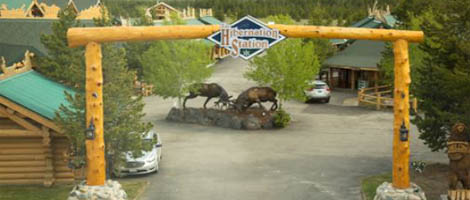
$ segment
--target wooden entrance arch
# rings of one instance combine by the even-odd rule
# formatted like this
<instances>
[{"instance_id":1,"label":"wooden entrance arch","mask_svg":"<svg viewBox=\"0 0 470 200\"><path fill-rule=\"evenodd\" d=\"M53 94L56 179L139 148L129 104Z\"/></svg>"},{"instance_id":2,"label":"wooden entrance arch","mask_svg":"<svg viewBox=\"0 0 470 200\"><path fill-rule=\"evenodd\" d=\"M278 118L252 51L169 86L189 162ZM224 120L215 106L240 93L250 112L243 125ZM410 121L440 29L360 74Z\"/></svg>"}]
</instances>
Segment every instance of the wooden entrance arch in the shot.
<instances>
[{"instance_id":1,"label":"wooden entrance arch","mask_svg":"<svg viewBox=\"0 0 470 200\"><path fill-rule=\"evenodd\" d=\"M86 46L86 117L88 127L92 120L95 126L96 134L95 140L86 140L88 169L87 174L87 185L105 185L105 167L103 129L102 74L101 60L102 56L100 43L123 41L134 41L205 38L219 30L219 25L195 25L189 26L112 27L73 28L69 29L67 34L69 47ZM400 189L409 188L410 184L409 175L409 139L404 140L400 138L400 129L403 123L403 131L409 130L409 86L411 82L409 61L408 46L409 42L422 42L424 38L423 32L419 31L390 30L380 29L334 27L317 26L284 25L267 25L278 30L285 36L292 38L337 38L371 40L392 41L395 58L394 120L393 145L393 186Z\"/></svg>"}]
</instances>

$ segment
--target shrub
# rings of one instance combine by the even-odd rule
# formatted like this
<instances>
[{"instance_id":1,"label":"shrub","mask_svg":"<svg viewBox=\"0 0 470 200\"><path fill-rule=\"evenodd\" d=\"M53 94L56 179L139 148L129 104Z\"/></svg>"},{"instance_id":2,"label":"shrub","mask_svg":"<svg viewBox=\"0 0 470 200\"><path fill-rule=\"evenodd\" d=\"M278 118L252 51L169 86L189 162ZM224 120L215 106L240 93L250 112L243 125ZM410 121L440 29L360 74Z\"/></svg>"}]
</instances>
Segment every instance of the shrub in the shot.
<instances>
[{"instance_id":1,"label":"shrub","mask_svg":"<svg viewBox=\"0 0 470 200\"><path fill-rule=\"evenodd\" d=\"M291 119L290 114L285 111L286 110L280 109L273 115L274 123L275 127L279 127L281 128L285 127L289 124Z\"/></svg>"}]
</instances>

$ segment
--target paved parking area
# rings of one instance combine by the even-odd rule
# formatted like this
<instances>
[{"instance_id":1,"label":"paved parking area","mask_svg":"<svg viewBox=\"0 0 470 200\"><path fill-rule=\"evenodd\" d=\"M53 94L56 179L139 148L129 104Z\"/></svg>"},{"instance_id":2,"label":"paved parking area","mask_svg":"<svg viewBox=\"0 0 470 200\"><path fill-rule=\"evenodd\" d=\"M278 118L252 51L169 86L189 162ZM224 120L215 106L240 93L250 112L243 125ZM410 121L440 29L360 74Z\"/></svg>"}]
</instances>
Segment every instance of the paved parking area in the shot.
<instances>
[{"instance_id":1,"label":"paved parking area","mask_svg":"<svg viewBox=\"0 0 470 200\"><path fill-rule=\"evenodd\" d=\"M333 93L331 104L306 104L294 101L287 102L284 108L292 114L293 122L289 127L279 130L243 131L168 122L164 118L175 101L152 97L145 98L146 104L145 110L147 114L146 119L154 123L156 131L160 133L163 141L163 157L159 173L137 177L151 182L141 199L189 200L200 199L226 200L239 199L247 200L264 199L278 200L293 199L342 199L354 200L360 199L359 184L361 177L392 170L392 131L393 113L371 110L350 106L342 106L340 98L345 95ZM255 84L241 77L247 65L245 61L228 58L215 66L215 72L210 81L219 83L227 89L230 94L235 96L246 88ZM442 153L432 153L417 138L417 128L411 127L411 155L413 160L421 160L447 162L446 155ZM202 106L203 98L188 101L188 106L197 107Z\"/></svg>"}]
</instances>

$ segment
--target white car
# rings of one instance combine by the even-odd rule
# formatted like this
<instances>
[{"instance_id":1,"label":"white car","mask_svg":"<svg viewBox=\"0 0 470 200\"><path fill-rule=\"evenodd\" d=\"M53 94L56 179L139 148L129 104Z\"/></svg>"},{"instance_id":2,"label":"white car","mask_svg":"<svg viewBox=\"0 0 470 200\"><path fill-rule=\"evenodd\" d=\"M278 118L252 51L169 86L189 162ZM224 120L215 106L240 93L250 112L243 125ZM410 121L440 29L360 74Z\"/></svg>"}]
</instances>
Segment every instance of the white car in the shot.
<instances>
[{"instance_id":1,"label":"white car","mask_svg":"<svg viewBox=\"0 0 470 200\"><path fill-rule=\"evenodd\" d=\"M304 91L307 98L307 102L309 102L313 100L320 100L326 103L328 103L330 99L331 95L331 90L328 85L324 82L319 80L314 80L316 81L309 82L310 87L306 90Z\"/></svg>"},{"instance_id":2,"label":"white car","mask_svg":"<svg viewBox=\"0 0 470 200\"><path fill-rule=\"evenodd\" d=\"M129 175L133 175L146 174L154 172L158 172L159 168L159 164L162 158L162 143L159 134L152 131L149 131L143 139L145 143L146 142L152 143L153 140L156 140L157 142L153 147L151 151L143 152L143 156L134 159L131 153L126 153L126 162L122 166L117 169L114 169L114 174L119 177L121 177Z\"/></svg>"}]
</instances>

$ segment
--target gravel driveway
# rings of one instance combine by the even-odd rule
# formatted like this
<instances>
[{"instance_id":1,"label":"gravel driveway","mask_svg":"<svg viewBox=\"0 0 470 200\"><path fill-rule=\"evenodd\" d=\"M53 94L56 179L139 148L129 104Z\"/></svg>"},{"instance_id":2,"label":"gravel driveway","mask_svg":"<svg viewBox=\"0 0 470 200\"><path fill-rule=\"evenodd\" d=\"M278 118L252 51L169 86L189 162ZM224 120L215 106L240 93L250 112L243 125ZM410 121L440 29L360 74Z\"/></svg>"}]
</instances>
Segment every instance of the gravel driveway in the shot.
<instances>
[{"instance_id":1,"label":"gravel driveway","mask_svg":"<svg viewBox=\"0 0 470 200\"><path fill-rule=\"evenodd\" d=\"M339 105L342 97L347 96L341 93L333 94L331 104L306 104L294 101L285 103L284 108L293 115L294 122L287 128L280 130L241 131L187 124L168 123L164 119L174 101L170 99L164 100L159 97L147 97L145 110L147 114L146 119L154 123L156 131L160 133L163 141L163 157L159 173L137 177L151 182L141 199L188 200L200 199L209 200L228 200L237 199L244 200L267 199L273 200L302 199L327 200L331 199L352 200L360 199L359 189L360 177L392 170L392 127L393 113ZM210 81L219 83L227 89L230 95L236 95L245 89L256 84L243 78L242 73L247 67L247 63L240 59L227 58L215 65L215 72ZM413 160L421 160L447 162L446 155L442 153L431 153L417 138L416 127L411 128L411 152ZM204 97L188 101L187 106L196 107L202 106Z\"/></svg>"}]
</instances>

